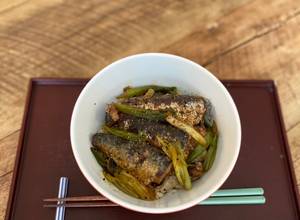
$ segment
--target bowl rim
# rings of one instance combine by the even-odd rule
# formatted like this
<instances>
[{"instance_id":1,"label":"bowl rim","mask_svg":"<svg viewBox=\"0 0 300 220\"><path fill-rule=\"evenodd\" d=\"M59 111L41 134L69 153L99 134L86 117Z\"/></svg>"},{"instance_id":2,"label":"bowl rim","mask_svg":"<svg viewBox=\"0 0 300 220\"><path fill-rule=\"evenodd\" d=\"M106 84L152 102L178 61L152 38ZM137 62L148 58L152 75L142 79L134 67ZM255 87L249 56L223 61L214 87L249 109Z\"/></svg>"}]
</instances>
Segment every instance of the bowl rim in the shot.
<instances>
[{"instance_id":1,"label":"bowl rim","mask_svg":"<svg viewBox=\"0 0 300 220\"><path fill-rule=\"evenodd\" d=\"M70 135L72 151L76 161L81 171L84 176L93 187L104 196L113 202L127 209L139 212L153 214L157 214L170 213L180 211L191 207L195 205L209 197L214 192L219 189L229 176L233 169L236 163L239 154L241 142L241 124L240 119L237 108L231 96L223 84L211 73L205 68L195 62L183 57L175 55L164 53L141 53L139 54L131 55L117 60L103 68L94 75L85 86L78 97L74 106L72 113L70 127ZM75 139L74 135L75 129L76 112L78 112L79 104L83 98L87 90L95 83L94 78L102 78L104 72L115 66L133 59L140 57L154 57L152 56L164 57L174 59L176 59L194 66L198 68L202 72L212 79L221 90L226 97L233 110L233 114L235 119L235 123L237 128L236 142L237 144L235 152L231 161L224 174L212 188L205 193L194 199L188 202L173 207L155 208L143 207L132 204L127 203L126 201L120 200L113 195L106 191L95 181L90 177L85 166L80 159L79 154L75 147Z\"/></svg>"}]
</instances>

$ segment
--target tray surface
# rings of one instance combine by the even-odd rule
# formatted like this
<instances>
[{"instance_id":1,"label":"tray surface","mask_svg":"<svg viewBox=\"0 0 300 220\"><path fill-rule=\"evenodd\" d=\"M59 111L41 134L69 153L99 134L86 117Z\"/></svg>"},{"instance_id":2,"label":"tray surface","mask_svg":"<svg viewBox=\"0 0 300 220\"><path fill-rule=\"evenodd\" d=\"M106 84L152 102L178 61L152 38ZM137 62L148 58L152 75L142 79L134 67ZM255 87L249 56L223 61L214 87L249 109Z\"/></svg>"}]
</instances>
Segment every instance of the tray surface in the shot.
<instances>
[{"instance_id":1,"label":"tray surface","mask_svg":"<svg viewBox=\"0 0 300 220\"><path fill-rule=\"evenodd\" d=\"M197 206L180 212L155 216L156 219L198 219L202 218L211 219L283 219L288 220L299 219L299 206L297 192L290 156L287 144L275 87L272 81L223 81L235 101L240 115L242 127L242 144L238 161L231 175L222 188L259 187L263 187L267 201L265 205L221 206ZM69 130L70 120L73 107L80 92L88 80L82 79L76 80L72 79L33 79L28 97L27 110L24 117L23 131L20 138L20 143L6 218L19 220L36 219L50 220L54 219L55 209L43 208L42 198L53 197L57 195L59 178L63 176L68 176L70 181L68 195L73 196L93 195L98 194L82 175L74 159L70 145ZM143 218L145 220L153 219L154 215L133 212L120 207L110 207L104 208L66 209L66 219L116 219L131 220Z\"/></svg>"}]
</instances>

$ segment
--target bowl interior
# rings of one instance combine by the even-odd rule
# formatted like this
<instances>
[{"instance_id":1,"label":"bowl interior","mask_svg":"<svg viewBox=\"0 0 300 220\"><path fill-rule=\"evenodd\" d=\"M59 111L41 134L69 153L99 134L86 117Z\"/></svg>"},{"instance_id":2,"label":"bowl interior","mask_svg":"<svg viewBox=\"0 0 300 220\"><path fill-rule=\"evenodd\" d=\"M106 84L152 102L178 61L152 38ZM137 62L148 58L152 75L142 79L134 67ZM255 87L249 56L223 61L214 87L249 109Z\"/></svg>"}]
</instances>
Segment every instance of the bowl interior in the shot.
<instances>
[{"instance_id":1,"label":"bowl interior","mask_svg":"<svg viewBox=\"0 0 300 220\"><path fill-rule=\"evenodd\" d=\"M77 162L81 170L90 183L102 194L111 200L127 208L142 212L153 213L163 213L177 211L187 208L194 205L203 200L219 188L229 175L236 161L239 152L241 133L239 117L234 103L224 86L212 75L206 70L200 66L186 59L172 55L162 54L142 54L125 58L114 63L105 68L92 78L81 93L74 107L71 123L71 139L73 151ZM104 181L100 166L98 165L90 151L91 141L91 137L100 127L104 123L105 109L106 105L114 100L116 96L120 94L125 86L138 86L147 84L155 84L169 86L177 86L182 93L195 94L203 96L210 99L214 107L214 113L220 134L216 158L213 167L201 178L193 183L193 188L188 191L182 190L172 191L160 200L152 201L144 201L133 198L121 192L116 188Z\"/></svg>"}]
</instances>

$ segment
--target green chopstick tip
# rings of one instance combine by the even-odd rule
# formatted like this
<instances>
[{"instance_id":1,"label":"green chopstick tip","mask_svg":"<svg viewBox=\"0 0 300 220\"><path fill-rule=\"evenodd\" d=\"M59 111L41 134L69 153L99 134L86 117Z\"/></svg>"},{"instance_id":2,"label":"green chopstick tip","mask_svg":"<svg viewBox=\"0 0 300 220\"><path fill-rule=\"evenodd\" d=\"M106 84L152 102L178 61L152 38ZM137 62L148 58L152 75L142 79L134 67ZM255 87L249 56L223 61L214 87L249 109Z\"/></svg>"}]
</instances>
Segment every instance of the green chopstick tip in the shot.
<instances>
[{"instance_id":1,"label":"green chopstick tip","mask_svg":"<svg viewBox=\"0 0 300 220\"><path fill-rule=\"evenodd\" d=\"M256 196L265 194L263 188L257 187L259 188L248 188L230 189L221 189L212 194L211 197L229 196L243 196L258 195Z\"/></svg>"},{"instance_id":2,"label":"green chopstick tip","mask_svg":"<svg viewBox=\"0 0 300 220\"><path fill-rule=\"evenodd\" d=\"M266 200L264 196L239 196L235 197L211 197L199 203L199 205L252 205L265 204Z\"/></svg>"},{"instance_id":3,"label":"green chopstick tip","mask_svg":"<svg viewBox=\"0 0 300 220\"><path fill-rule=\"evenodd\" d=\"M264 189L259 187L255 188L250 188L228 189L222 189L217 191L210 196L210 197L203 201L198 204L200 205L247 205L264 204L266 203L266 199L263 195L264 193Z\"/></svg>"}]
</instances>

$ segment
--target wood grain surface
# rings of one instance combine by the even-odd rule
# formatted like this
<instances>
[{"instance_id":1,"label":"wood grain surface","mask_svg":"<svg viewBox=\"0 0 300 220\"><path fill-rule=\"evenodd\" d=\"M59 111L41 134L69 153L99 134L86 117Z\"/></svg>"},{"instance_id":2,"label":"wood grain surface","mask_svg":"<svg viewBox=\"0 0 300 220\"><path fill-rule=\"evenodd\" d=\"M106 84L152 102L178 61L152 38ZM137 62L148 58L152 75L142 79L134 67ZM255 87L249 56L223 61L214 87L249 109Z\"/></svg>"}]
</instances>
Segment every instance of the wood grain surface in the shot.
<instances>
[{"instance_id":1,"label":"wood grain surface","mask_svg":"<svg viewBox=\"0 0 300 220\"><path fill-rule=\"evenodd\" d=\"M300 7L299 0L236 0L230 1L214 0L204 0L200 1L190 0L139 1L121 0L116 1L100 0L81 1L77 0L1 0L0 5L0 167L0 220L4 217L19 133L21 125L28 83L31 77L91 77L106 65L122 57L136 53L161 51L181 55L197 62L209 69L220 79L274 79L278 88L287 133L292 153L298 183L300 189Z\"/></svg>"}]
</instances>

